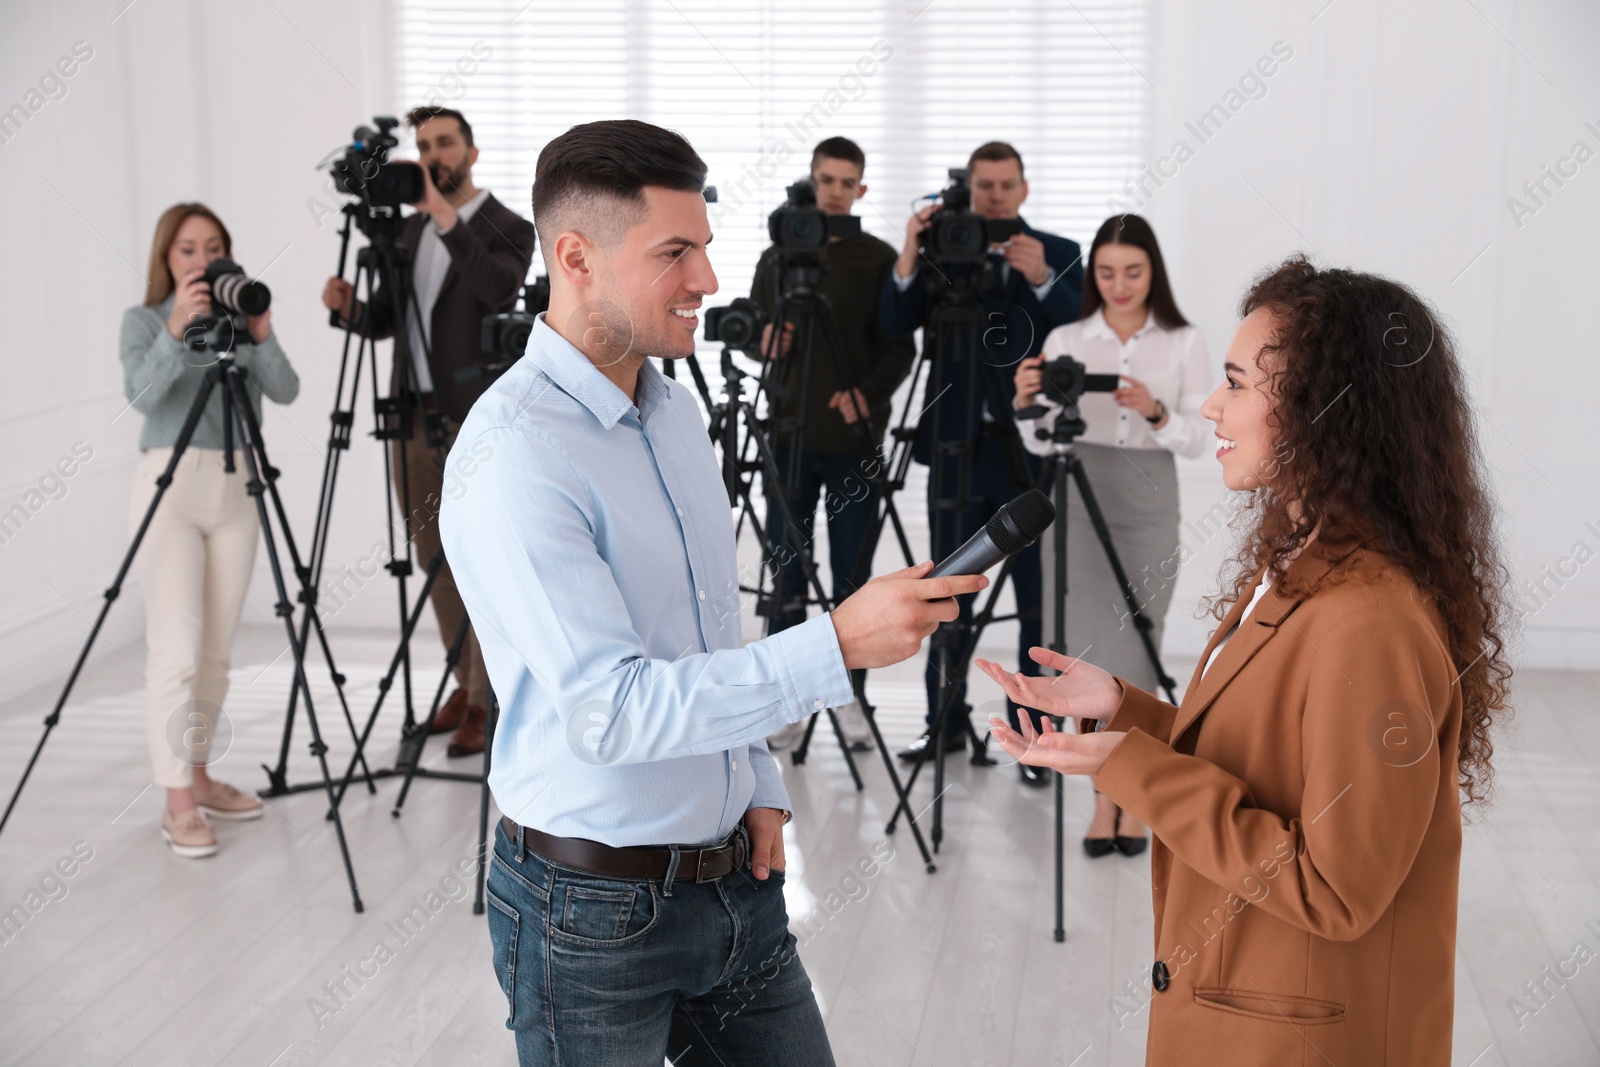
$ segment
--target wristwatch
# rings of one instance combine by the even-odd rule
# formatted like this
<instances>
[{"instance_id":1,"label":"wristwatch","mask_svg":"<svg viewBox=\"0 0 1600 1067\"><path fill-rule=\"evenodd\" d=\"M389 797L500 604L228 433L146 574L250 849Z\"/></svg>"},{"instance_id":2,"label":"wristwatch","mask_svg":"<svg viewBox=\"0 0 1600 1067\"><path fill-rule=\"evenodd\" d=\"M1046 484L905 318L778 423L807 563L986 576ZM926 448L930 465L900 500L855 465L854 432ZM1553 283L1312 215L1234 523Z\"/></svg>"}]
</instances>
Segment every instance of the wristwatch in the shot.
<instances>
[{"instance_id":1,"label":"wristwatch","mask_svg":"<svg viewBox=\"0 0 1600 1067\"><path fill-rule=\"evenodd\" d=\"M1168 413L1167 408L1164 402L1158 398L1156 401L1157 410L1155 415L1146 417L1148 422L1153 426L1158 425L1165 419Z\"/></svg>"}]
</instances>

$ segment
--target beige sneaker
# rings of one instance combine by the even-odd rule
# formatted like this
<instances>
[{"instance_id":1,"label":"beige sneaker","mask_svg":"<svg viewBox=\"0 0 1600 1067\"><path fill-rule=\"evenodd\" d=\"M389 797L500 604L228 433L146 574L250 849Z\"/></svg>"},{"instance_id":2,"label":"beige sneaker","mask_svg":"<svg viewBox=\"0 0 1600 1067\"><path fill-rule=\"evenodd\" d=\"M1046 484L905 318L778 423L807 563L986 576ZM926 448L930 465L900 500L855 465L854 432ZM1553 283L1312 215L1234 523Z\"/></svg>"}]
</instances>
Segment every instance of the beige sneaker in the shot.
<instances>
[{"instance_id":1,"label":"beige sneaker","mask_svg":"<svg viewBox=\"0 0 1600 1067\"><path fill-rule=\"evenodd\" d=\"M217 841L208 823L198 810L192 809L180 815L164 812L161 834L176 855L186 858L204 858L215 854L218 850Z\"/></svg>"},{"instance_id":2,"label":"beige sneaker","mask_svg":"<svg viewBox=\"0 0 1600 1067\"><path fill-rule=\"evenodd\" d=\"M228 821L242 821L260 818L264 812L261 801L254 796L246 794L229 784L212 780L204 787L196 785L193 789L194 798L199 808L210 818Z\"/></svg>"}]
</instances>

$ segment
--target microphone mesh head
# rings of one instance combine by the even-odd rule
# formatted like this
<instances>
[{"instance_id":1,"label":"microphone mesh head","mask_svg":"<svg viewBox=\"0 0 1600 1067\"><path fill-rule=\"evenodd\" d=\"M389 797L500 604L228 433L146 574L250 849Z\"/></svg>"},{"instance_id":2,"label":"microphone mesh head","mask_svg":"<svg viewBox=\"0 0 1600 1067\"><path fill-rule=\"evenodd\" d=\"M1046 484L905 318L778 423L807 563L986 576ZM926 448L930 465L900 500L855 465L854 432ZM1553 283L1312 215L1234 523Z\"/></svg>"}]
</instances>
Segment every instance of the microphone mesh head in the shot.
<instances>
[{"instance_id":1,"label":"microphone mesh head","mask_svg":"<svg viewBox=\"0 0 1600 1067\"><path fill-rule=\"evenodd\" d=\"M1039 489L1032 489L1014 499L999 510L986 524L986 531L997 548L1009 555L1033 543L1052 523L1056 514L1055 507L1047 495Z\"/></svg>"}]
</instances>

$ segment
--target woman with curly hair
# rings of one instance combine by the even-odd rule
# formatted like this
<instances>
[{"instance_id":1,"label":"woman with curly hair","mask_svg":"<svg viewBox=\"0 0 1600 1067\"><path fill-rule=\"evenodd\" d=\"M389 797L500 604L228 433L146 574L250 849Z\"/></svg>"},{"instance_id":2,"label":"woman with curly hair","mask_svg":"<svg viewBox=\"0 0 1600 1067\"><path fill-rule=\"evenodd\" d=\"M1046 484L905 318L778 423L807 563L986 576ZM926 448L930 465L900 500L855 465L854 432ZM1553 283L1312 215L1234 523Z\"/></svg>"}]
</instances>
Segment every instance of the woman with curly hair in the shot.
<instances>
[{"instance_id":1,"label":"woman with curly hair","mask_svg":"<svg viewBox=\"0 0 1600 1067\"><path fill-rule=\"evenodd\" d=\"M1452 1033L1454 959L1463 802L1481 801L1491 784L1491 725L1506 710L1510 673L1500 633L1509 616L1490 498L1453 342L1429 307L1407 287L1374 275L1318 268L1297 257L1259 278L1242 301L1243 320L1227 354L1226 379L1201 410L1214 424L1226 486L1253 494L1234 573L1212 607L1220 622L1177 708L1080 660L1034 649L1031 656L1060 675L1034 679L979 662L1018 704L1107 728L1078 734L992 724L999 743L1021 761L1096 778L1099 789L1154 830L1155 959L1150 971L1147 1063L1449 1065Z\"/></svg>"}]
</instances>

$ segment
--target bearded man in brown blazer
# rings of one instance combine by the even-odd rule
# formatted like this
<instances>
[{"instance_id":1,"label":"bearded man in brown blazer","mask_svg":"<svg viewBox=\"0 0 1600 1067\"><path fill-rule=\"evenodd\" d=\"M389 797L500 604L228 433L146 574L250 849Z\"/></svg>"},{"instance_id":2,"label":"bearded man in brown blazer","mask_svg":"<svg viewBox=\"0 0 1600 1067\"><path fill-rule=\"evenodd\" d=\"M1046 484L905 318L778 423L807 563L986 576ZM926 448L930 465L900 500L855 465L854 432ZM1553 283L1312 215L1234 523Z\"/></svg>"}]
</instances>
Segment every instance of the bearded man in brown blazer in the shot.
<instances>
[{"instance_id":1,"label":"bearded man in brown blazer","mask_svg":"<svg viewBox=\"0 0 1600 1067\"><path fill-rule=\"evenodd\" d=\"M487 314L512 309L532 261L536 240L534 225L473 184L471 171L478 155L470 125L458 110L424 105L407 113L406 124L415 131L418 155L425 177L425 193L403 225L397 244L411 259L416 303L399 322L392 293L380 284L369 307L357 300L349 282L331 277L324 288L323 303L377 338L395 337L395 362L390 392L403 398L411 416L411 436L393 443L391 467L418 563L425 569L440 547L438 519L447 480L442 460L473 403L492 382L481 351L482 323ZM479 645L469 625L454 672L458 687L436 713L431 733L455 731L447 749L451 758L482 752L490 686ZM447 563L432 586L431 600L445 646L448 650L467 614ZM440 419L444 435L443 450L429 445L423 418Z\"/></svg>"},{"instance_id":2,"label":"bearded man in brown blazer","mask_svg":"<svg viewBox=\"0 0 1600 1067\"><path fill-rule=\"evenodd\" d=\"M1479 800L1488 786L1491 718L1505 707L1509 676L1499 633L1508 614L1492 516L1463 382L1450 339L1425 303L1397 282L1292 259L1258 280L1244 301L1245 318L1228 353L1227 379L1201 411L1217 423L1218 455L1228 488L1254 494L1232 589L1217 601L1225 610L1178 708L1112 677L1089 663L1039 648L1031 656L1060 675L1035 679L979 661L1019 704L1107 728L1075 734L993 726L1001 745L1023 762L1096 777L1099 789L1152 827L1155 930L1147 1064L1446 1066L1450 1063L1462 799Z\"/></svg>"}]
</instances>

